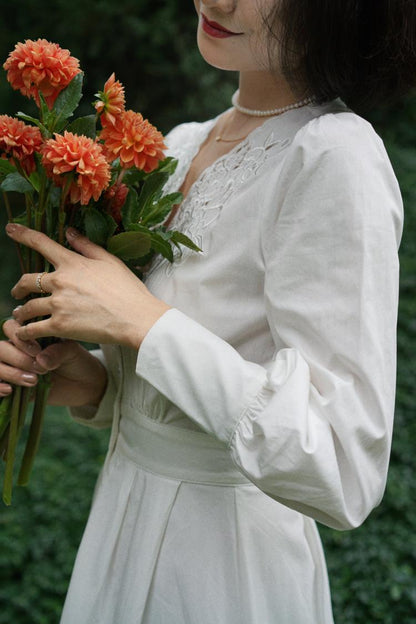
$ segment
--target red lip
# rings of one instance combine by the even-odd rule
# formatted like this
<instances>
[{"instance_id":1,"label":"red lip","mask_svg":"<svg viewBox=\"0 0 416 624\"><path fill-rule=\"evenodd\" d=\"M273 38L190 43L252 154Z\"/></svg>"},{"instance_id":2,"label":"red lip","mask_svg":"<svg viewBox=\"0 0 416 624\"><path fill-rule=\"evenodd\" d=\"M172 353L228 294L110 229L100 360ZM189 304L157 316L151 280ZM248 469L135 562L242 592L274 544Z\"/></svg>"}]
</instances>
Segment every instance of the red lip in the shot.
<instances>
[{"instance_id":1,"label":"red lip","mask_svg":"<svg viewBox=\"0 0 416 624\"><path fill-rule=\"evenodd\" d=\"M221 25L214 21L210 21L205 15L201 13L202 21L202 27L205 32L213 37L222 38L233 36L241 35L243 33L238 33L230 31Z\"/></svg>"}]
</instances>

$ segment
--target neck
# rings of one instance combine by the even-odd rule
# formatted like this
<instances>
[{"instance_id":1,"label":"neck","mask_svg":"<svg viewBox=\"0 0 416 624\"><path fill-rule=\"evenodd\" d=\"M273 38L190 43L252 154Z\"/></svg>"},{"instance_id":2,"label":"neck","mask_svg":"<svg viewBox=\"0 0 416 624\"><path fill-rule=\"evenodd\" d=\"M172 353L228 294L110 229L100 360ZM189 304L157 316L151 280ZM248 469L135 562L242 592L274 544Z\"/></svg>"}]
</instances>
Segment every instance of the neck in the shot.
<instances>
[{"instance_id":1,"label":"neck","mask_svg":"<svg viewBox=\"0 0 416 624\"><path fill-rule=\"evenodd\" d=\"M293 103L297 99L286 80L282 77L273 75L266 71L258 71L256 72L241 72L239 76L239 103L246 108L264 110L287 106Z\"/></svg>"}]
</instances>

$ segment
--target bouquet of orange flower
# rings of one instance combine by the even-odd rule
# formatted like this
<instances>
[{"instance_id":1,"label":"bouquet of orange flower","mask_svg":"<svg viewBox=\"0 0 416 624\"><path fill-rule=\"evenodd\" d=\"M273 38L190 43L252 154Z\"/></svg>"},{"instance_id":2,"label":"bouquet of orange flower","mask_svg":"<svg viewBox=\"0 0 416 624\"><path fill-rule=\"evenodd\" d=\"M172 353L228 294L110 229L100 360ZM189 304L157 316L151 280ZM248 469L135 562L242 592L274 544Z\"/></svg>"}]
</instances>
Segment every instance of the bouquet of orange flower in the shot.
<instances>
[{"instance_id":1,"label":"bouquet of orange flower","mask_svg":"<svg viewBox=\"0 0 416 624\"><path fill-rule=\"evenodd\" d=\"M79 61L57 44L41 39L17 44L4 64L9 84L27 97L35 100L39 113L37 118L18 112L16 118L0 114L0 185L9 219L43 232L61 244L65 244L64 231L70 224L120 258L138 274L157 252L173 262L173 250L183 245L198 251L198 247L181 232L167 229L164 225L172 210L182 199L181 193L164 194L163 189L178 162L164 155L165 148L163 135L139 113L125 109L124 87L112 74L96 97L94 114L72 119L82 96L83 74L79 67ZM16 386L12 394L0 401L0 452L6 462L3 489L3 499L6 504L11 503L16 446L25 421L32 390ZM20 486L27 484L39 442L49 387L49 382L46 375L40 379L35 391L31 424L17 482ZM49 268L43 257L24 247L18 245L17 250L22 272L44 272ZM9 191L24 195L25 210L15 217L8 196Z\"/></svg>"}]
</instances>

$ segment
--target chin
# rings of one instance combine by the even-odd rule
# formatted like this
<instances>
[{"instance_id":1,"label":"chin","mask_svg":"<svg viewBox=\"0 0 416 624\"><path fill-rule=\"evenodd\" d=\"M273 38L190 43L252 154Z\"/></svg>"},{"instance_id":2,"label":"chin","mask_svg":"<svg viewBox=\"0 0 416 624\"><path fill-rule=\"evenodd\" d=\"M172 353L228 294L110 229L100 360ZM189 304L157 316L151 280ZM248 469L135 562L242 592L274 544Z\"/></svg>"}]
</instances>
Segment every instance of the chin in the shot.
<instances>
[{"instance_id":1,"label":"chin","mask_svg":"<svg viewBox=\"0 0 416 624\"><path fill-rule=\"evenodd\" d=\"M240 63L233 61L229 54L227 57L220 48L220 44L214 41L212 42L207 40L206 36L202 33L198 32L197 41L199 51L204 60L211 66L224 71L242 71L243 69Z\"/></svg>"}]
</instances>

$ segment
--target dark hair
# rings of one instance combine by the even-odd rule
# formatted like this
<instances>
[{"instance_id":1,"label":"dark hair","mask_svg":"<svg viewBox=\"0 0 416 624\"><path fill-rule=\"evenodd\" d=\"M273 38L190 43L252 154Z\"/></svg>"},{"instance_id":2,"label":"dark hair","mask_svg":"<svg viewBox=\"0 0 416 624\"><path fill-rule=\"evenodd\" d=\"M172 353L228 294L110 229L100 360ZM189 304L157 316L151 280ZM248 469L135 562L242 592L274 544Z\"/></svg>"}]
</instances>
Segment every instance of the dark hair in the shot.
<instances>
[{"instance_id":1,"label":"dark hair","mask_svg":"<svg viewBox=\"0 0 416 624\"><path fill-rule=\"evenodd\" d=\"M270 37L269 55L275 58L276 46L281 69L294 90L301 95L311 94L320 102L340 96L351 108L363 110L394 100L409 92L416 84L416 0L277 0L273 11L266 19Z\"/></svg>"}]
</instances>

